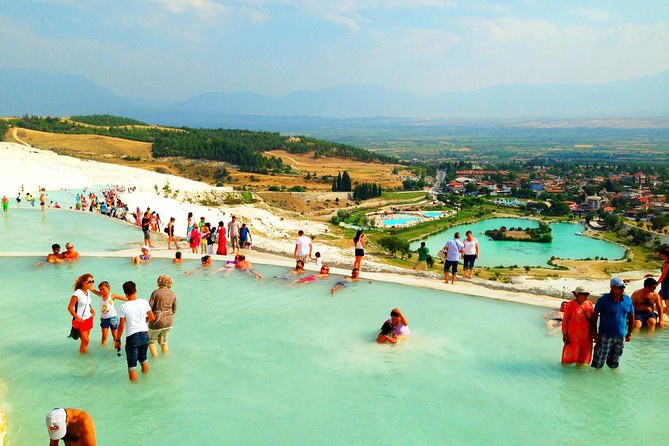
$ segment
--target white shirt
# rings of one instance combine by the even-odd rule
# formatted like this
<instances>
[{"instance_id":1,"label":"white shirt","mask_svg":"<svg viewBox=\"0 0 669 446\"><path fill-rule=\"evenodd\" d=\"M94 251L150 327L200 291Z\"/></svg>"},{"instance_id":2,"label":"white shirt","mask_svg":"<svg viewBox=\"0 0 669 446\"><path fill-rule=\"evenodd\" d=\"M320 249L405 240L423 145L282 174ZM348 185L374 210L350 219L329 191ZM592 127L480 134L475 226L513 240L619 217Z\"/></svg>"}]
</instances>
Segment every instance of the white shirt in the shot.
<instances>
[{"instance_id":1,"label":"white shirt","mask_svg":"<svg viewBox=\"0 0 669 446\"><path fill-rule=\"evenodd\" d=\"M316 264L318 268L322 267L322 259L321 257L317 257L316 260Z\"/></svg>"},{"instance_id":2,"label":"white shirt","mask_svg":"<svg viewBox=\"0 0 669 446\"><path fill-rule=\"evenodd\" d=\"M114 307L114 300L110 294L105 302L101 297L101 312L100 319L106 319L116 317L117 313Z\"/></svg>"},{"instance_id":3,"label":"white shirt","mask_svg":"<svg viewBox=\"0 0 669 446\"><path fill-rule=\"evenodd\" d=\"M125 318L126 336L127 337L139 332L148 332L148 324L146 321L147 313L152 310L147 300L141 299L137 299L126 302L120 307L120 317Z\"/></svg>"},{"instance_id":4,"label":"white shirt","mask_svg":"<svg viewBox=\"0 0 669 446\"><path fill-rule=\"evenodd\" d=\"M78 289L72 294L78 298L76 309L76 314L80 316L84 320L91 317L91 311L90 306L91 300L90 293L87 293L80 289Z\"/></svg>"},{"instance_id":5,"label":"white shirt","mask_svg":"<svg viewBox=\"0 0 669 446\"><path fill-rule=\"evenodd\" d=\"M297 255L298 256L300 256L309 255L310 251L309 247L312 242L311 238L307 236L303 235L299 236L296 240L296 245L298 246Z\"/></svg>"},{"instance_id":6,"label":"white shirt","mask_svg":"<svg viewBox=\"0 0 669 446\"><path fill-rule=\"evenodd\" d=\"M467 255L477 255L476 248L478 244L478 240L476 238L472 238L471 242L466 239L463 241L464 247L464 254Z\"/></svg>"}]
</instances>

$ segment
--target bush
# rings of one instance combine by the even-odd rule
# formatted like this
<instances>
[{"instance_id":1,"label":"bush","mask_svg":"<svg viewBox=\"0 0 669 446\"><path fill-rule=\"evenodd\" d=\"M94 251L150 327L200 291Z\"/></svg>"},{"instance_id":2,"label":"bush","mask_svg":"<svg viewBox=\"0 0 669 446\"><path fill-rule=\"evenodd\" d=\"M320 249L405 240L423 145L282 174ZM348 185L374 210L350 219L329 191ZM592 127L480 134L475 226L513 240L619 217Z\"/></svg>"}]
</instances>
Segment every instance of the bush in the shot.
<instances>
[{"instance_id":1,"label":"bush","mask_svg":"<svg viewBox=\"0 0 669 446\"><path fill-rule=\"evenodd\" d=\"M279 192L281 190L279 186L273 185L271 186L269 186L268 191Z\"/></svg>"}]
</instances>

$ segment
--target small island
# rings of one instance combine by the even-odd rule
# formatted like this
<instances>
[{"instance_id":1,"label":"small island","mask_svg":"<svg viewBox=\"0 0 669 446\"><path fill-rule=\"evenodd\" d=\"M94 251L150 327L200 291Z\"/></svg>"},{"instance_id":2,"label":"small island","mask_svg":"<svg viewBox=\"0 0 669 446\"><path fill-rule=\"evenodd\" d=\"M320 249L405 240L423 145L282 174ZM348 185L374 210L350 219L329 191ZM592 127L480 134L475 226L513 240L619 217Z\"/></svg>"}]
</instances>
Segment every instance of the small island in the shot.
<instances>
[{"instance_id":1,"label":"small island","mask_svg":"<svg viewBox=\"0 0 669 446\"><path fill-rule=\"evenodd\" d=\"M502 226L498 229L485 230L485 234L493 240L500 241L518 241L542 243L548 243L552 242L551 229L547 223L539 221L539 227L535 228L510 227Z\"/></svg>"}]
</instances>

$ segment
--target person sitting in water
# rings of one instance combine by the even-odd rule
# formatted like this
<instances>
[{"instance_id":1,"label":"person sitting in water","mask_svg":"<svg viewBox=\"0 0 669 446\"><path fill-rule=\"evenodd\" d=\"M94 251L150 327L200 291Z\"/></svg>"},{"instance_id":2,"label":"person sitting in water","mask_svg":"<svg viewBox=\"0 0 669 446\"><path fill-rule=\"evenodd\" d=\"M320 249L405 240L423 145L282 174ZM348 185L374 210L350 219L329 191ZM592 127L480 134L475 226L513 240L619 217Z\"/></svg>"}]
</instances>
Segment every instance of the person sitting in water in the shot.
<instances>
[{"instance_id":1,"label":"person sitting in water","mask_svg":"<svg viewBox=\"0 0 669 446\"><path fill-rule=\"evenodd\" d=\"M181 264L183 263L182 254L179 250L175 253L175 257L172 261L173 264Z\"/></svg>"},{"instance_id":2,"label":"person sitting in water","mask_svg":"<svg viewBox=\"0 0 669 446\"><path fill-rule=\"evenodd\" d=\"M63 263L63 254L61 254L60 249L61 251L61 246L57 243L52 245L52 253L49 253L46 258L46 262L49 263Z\"/></svg>"},{"instance_id":3,"label":"person sitting in water","mask_svg":"<svg viewBox=\"0 0 669 446\"><path fill-rule=\"evenodd\" d=\"M46 417L46 424L50 440L49 446L57 446L62 439L66 446L95 446L96 442L96 437L95 426L92 417L86 412L82 410L71 408L55 408L48 413Z\"/></svg>"},{"instance_id":4,"label":"person sitting in water","mask_svg":"<svg viewBox=\"0 0 669 446\"><path fill-rule=\"evenodd\" d=\"M300 275L304 274L304 262L301 260L297 260L296 263L295 269L293 269L283 274L274 276L274 278L283 279L289 279L293 277L295 275Z\"/></svg>"},{"instance_id":5,"label":"person sitting in water","mask_svg":"<svg viewBox=\"0 0 669 446\"><path fill-rule=\"evenodd\" d=\"M314 282L320 279L325 279L329 278L329 266L323 265L320 269L320 273L296 279L293 284L302 285Z\"/></svg>"},{"instance_id":6,"label":"person sitting in water","mask_svg":"<svg viewBox=\"0 0 669 446\"><path fill-rule=\"evenodd\" d=\"M150 254L150 248L147 246L143 246L141 249L141 254L132 258L132 264L137 264L150 262L152 258Z\"/></svg>"},{"instance_id":7,"label":"person sitting in water","mask_svg":"<svg viewBox=\"0 0 669 446\"><path fill-rule=\"evenodd\" d=\"M195 274L202 270L207 269L211 266L212 266L213 262L211 255L205 255L201 257L201 264L199 269L192 271L188 271L184 272L185 277L186 276Z\"/></svg>"},{"instance_id":8,"label":"person sitting in water","mask_svg":"<svg viewBox=\"0 0 669 446\"><path fill-rule=\"evenodd\" d=\"M553 310L545 313L543 318L547 319L546 324L545 322L548 332L548 334L552 336L557 334L561 329L564 315L564 311L569 301L563 301L560 306L559 310Z\"/></svg>"},{"instance_id":9,"label":"person sitting in water","mask_svg":"<svg viewBox=\"0 0 669 446\"><path fill-rule=\"evenodd\" d=\"M394 337L393 332L393 327L391 322L385 321L381 328L376 340L377 343L382 344L389 343L394 344L398 342Z\"/></svg>"},{"instance_id":10,"label":"person sitting in water","mask_svg":"<svg viewBox=\"0 0 669 446\"><path fill-rule=\"evenodd\" d=\"M653 333L656 326L663 327L662 314L663 316L663 309L662 300L659 294L655 291L659 282L652 278L646 278L643 283L644 287L634 292L631 297L634 307L635 323L634 328L638 331L645 323L649 333Z\"/></svg>"},{"instance_id":11,"label":"person sitting in water","mask_svg":"<svg viewBox=\"0 0 669 446\"><path fill-rule=\"evenodd\" d=\"M237 260L237 264L235 266L236 269L243 271L253 276L257 279L262 278L262 275L258 273L253 270L251 262L247 260L244 255L236 255Z\"/></svg>"},{"instance_id":12,"label":"person sitting in water","mask_svg":"<svg viewBox=\"0 0 669 446\"><path fill-rule=\"evenodd\" d=\"M74 250L74 247L70 242L66 243L66 252L62 254L62 258L65 260L70 261L74 261L78 259L79 257L79 253Z\"/></svg>"},{"instance_id":13,"label":"person sitting in water","mask_svg":"<svg viewBox=\"0 0 669 446\"><path fill-rule=\"evenodd\" d=\"M341 280L337 282L333 288L331 288L331 296L342 289L351 285L351 283L359 281L359 268L353 268L350 276L346 276Z\"/></svg>"},{"instance_id":14,"label":"person sitting in water","mask_svg":"<svg viewBox=\"0 0 669 446\"><path fill-rule=\"evenodd\" d=\"M393 308L390 313L391 318L385 321L393 326L391 333L395 341L399 341L411 333L408 326L408 322L401 312L398 308Z\"/></svg>"}]
</instances>

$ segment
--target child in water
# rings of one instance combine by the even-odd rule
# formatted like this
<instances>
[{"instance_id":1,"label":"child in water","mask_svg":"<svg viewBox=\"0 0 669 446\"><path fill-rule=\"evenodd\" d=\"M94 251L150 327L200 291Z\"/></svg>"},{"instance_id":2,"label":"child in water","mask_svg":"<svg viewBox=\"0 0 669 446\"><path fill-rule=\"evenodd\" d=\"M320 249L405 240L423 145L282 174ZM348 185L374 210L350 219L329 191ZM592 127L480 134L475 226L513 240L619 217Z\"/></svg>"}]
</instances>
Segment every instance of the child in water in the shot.
<instances>
[{"instance_id":1,"label":"child in water","mask_svg":"<svg viewBox=\"0 0 669 446\"><path fill-rule=\"evenodd\" d=\"M376 342L380 344L390 343L395 345L397 342L392 333L393 329L392 323L386 320L382 326L380 332L377 337Z\"/></svg>"}]
</instances>

